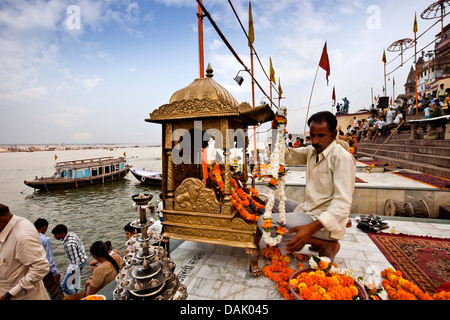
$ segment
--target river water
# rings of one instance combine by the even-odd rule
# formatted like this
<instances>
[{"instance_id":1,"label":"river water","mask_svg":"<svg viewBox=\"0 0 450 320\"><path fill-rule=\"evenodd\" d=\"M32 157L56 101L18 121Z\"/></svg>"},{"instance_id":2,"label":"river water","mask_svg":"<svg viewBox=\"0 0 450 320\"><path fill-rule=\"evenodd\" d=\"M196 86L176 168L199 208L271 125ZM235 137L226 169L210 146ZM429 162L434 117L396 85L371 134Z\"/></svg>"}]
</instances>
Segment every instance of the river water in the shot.
<instances>
[{"instance_id":1,"label":"river water","mask_svg":"<svg viewBox=\"0 0 450 320\"><path fill-rule=\"evenodd\" d=\"M124 179L107 183L82 187L77 189L70 189L58 191L36 191L24 184L23 180L32 180L36 176L50 176L54 173L55 155L57 155L57 162L108 156L119 157L126 153L127 163L136 168L157 171L161 171L161 147L127 147L112 149L97 149L0 153L0 202L8 206L13 214L27 218L33 223L37 218L44 218L49 221L49 227L46 234L52 241L55 262L63 277L68 265L62 242L54 239L51 231L55 225L62 223L67 226L70 232L76 233L83 243L90 262L92 258L88 249L95 240L112 241L113 247L123 254L126 248L126 239L123 227L138 217L138 212L132 208L131 196L140 193L150 193L154 195L152 202L156 207L159 197L160 187L148 186L142 184L129 172ZM90 275L90 269L87 265L82 272L82 285Z\"/></svg>"}]
</instances>

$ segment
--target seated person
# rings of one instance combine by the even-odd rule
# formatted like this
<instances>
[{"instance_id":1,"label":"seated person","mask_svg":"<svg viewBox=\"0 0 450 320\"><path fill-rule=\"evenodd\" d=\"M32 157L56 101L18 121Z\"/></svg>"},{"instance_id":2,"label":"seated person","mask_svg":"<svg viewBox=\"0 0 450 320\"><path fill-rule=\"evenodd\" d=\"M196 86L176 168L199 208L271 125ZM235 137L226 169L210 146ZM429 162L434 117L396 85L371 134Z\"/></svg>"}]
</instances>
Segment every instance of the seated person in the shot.
<instances>
[{"instance_id":1,"label":"seated person","mask_svg":"<svg viewBox=\"0 0 450 320\"><path fill-rule=\"evenodd\" d=\"M375 121L374 130L373 141L375 142L379 136L381 136L383 128L384 128L385 124L385 123L382 116L381 115L376 123Z\"/></svg>"},{"instance_id":2,"label":"seated person","mask_svg":"<svg viewBox=\"0 0 450 320\"><path fill-rule=\"evenodd\" d=\"M438 117L443 116L443 112L440 104L439 99L435 98L430 104L432 112L431 111L430 118L434 118Z\"/></svg>"},{"instance_id":3,"label":"seated person","mask_svg":"<svg viewBox=\"0 0 450 320\"><path fill-rule=\"evenodd\" d=\"M331 112L323 111L311 116L308 121L312 146L297 148L287 148L285 155L285 163L292 165L306 165L307 175L305 198L303 203L289 199L285 201L286 215L286 226L288 230L285 234L282 241L279 245L282 254L299 251L307 244L311 244L313 249L318 252L319 256L325 256L333 260L340 248L339 240L343 239L345 232L352 201L355 182L356 163L354 158L341 145L336 139L337 133L337 119ZM273 224L279 219L278 202L276 198L272 216ZM263 232L262 226L265 216L261 216L258 222L259 229Z\"/></svg>"},{"instance_id":4,"label":"seated person","mask_svg":"<svg viewBox=\"0 0 450 320\"><path fill-rule=\"evenodd\" d=\"M356 139L359 141L361 139L361 135L367 133L369 129L369 123L366 119L362 119L362 127L357 131L356 135Z\"/></svg>"},{"instance_id":5,"label":"seated person","mask_svg":"<svg viewBox=\"0 0 450 320\"><path fill-rule=\"evenodd\" d=\"M90 252L94 259L100 262L100 265L94 269L93 273L86 283L86 295L91 295L95 294L115 279L118 274L120 270L119 265L124 265L123 259L119 256L119 264L115 260L108 252L106 245L101 241L97 241L92 244L90 248Z\"/></svg>"},{"instance_id":6,"label":"seated person","mask_svg":"<svg viewBox=\"0 0 450 320\"><path fill-rule=\"evenodd\" d=\"M346 140L349 145L350 149L350 153L353 155L357 154L356 153L357 147L357 140L355 134L355 130L352 130L348 136L347 135L347 140Z\"/></svg>"},{"instance_id":7,"label":"seated person","mask_svg":"<svg viewBox=\"0 0 450 320\"><path fill-rule=\"evenodd\" d=\"M108 252L116 261L120 268L120 270L123 266L123 262L121 266L120 264L121 262L119 252L117 249L114 249L113 250L111 241L106 241L104 242L108 250ZM98 261L94 259L90 262L91 272L92 273L95 268L100 264L99 261Z\"/></svg>"}]
</instances>

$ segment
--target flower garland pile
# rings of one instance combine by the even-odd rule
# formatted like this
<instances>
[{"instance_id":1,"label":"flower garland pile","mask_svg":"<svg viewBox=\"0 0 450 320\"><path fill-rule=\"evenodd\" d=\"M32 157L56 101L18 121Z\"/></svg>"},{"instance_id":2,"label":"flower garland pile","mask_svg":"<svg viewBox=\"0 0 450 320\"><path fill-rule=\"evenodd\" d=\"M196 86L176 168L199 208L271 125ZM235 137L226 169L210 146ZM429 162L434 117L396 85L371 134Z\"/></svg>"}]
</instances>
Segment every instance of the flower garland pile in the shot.
<instances>
[{"instance_id":1,"label":"flower garland pile","mask_svg":"<svg viewBox=\"0 0 450 320\"><path fill-rule=\"evenodd\" d=\"M262 251L263 256L271 260L271 265L268 265L263 268L263 274L270 279L276 283L276 286L279 292L283 295L286 300L294 300L294 297L292 293L290 293L289 286L289 279L295 270L289 267L290 262L290 258L286 255L282 255L281 251L278 247L274 246L267 246ZM302 269L304 268L303 264L299 263L298 265L298 269Z\"/></svg>"},{"instance_id":2,"label":"flower garland pile","mask_svg":"<svg viewBox=\"0 0 450 320\"><path fill-rule=\"evenodd\" d=\"M303 300L352 300L358 296L358 289L354 284L354 280L348 276L335 274L329 277L323 270L319 269L315 271L303 272L295 278L291 279L290 283L292 287L299 295Z\"/></svg>"},{"instance_id":3,"label":"flower garland pile","mask_svg":"<svg viewBox=\"0 0 450 320\"><path fill-rule=\"evenodd\" d=\"M264 212L265 206L259 203L252 198L252 196L258 196L258 193L256 189L252 188L249 189L252 195L248 194L239 187L235 179L231 177L231 184L235 188L231 190L231 201L233 205L238 211L242 217L249 221L258 221L259 216ZM216 182L223 195L224 191L223 172L221 171L220 166L216 163L214 163L211 172L210 176L212 180ZM250 213L249 210L252 210L256 213Z\"/></svg>"},{"instance_id":4,"label":"flower garland pile","mask_svg":"<svg viewBox=\"0 0 450 320\"><path fill-rule=\"evenodd\" d=\"M391 268L387 268L381 272L382 277L385 278L382 282L382 285L391 300L450 300L450 292L442 291L433 294L433 297L428 293L423 291L410 281L403 278L401 271L395 271Z\"/></svg>"},{"instance_id":5,"label":"flower garland pile","mask_svg":"<svg viewBox=\"0 0 450 320\"><path fill-rule=\"evenodd\" d=\"M337 269L335 264L332 264L329 258L323 257L312 256L309 262L310 266L314 271L300 273L297 277L290 280L290 283L292 287L303 300L352 300L358 297L358 289L355 285L355 281L351 275L353 272L343 269Z\"/></svg>"},{"instance_id":6,"label":"flower garland pile","mask_svg":"<svg viewBox=\"0 0 450 320\"><path fill-rule=\"evenodd\" d=\"M286 107L280 107L277 111L275 119L277 123L277 138L271 160L269 175L265 176L269 179L268 186L269 188L268 199L263 217L263 240L270 246L274 246L281 242L282 239L286 230L285 203L286 198L285 193L285 176L288 172L284 166L285 161L284 160L285 142L284 137L286 130L287 119L286 116ZM272 209L274 204L275 190L278 190L280 200L279 207L279 213L280 215L275 238L271 237L272 223Z\"/></svg>"}]
</instances>

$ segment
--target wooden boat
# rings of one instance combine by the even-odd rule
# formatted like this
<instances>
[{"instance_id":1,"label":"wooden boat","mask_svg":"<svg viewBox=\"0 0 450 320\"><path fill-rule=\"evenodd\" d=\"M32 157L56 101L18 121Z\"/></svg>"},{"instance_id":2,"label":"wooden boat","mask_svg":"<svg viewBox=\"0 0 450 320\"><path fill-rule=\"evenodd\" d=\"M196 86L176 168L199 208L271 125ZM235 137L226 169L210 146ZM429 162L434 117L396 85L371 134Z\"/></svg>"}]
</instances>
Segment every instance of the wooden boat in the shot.
<instances>
[{"instance_id":1,"label":"wooden boat","mask_svg":"<svg viewBox=\"0 0 450 320\"><path fill-rule=\"evenodd\" d=\"M141 169L131 168L131 172L137 180L144 184L153 185L161 185L162 183L162 172L156 171L147 171L149 170Z\"/></svg>"},{"instance_id":2,"label":"wooden boat","mask_svg":"<svg viewBox=\"0 0 450 320\"><path fill-rule=\"evenodd\" d=\"M45 190L51 190L73 188L94 184L98 184L121 179L129 172L130 166L126 164L126 160L125 157L114 158L112 157L101 157L99 158L95 158L71 161L57 162L55 166L56 172L50 177L43 177L28 181L23 181L26 185L36 189Z\"/></svg>"}]
</instances>

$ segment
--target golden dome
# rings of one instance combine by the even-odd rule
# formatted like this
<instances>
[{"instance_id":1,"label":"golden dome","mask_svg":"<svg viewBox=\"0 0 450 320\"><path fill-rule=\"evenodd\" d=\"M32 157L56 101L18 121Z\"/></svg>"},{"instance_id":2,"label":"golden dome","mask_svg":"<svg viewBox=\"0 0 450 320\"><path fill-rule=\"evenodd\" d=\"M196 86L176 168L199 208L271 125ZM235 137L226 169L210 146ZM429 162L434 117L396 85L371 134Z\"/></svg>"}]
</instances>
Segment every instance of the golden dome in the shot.
<instances>
[{"instance_id":1,"label":"golden dome","mask_svg":"<svg viewBox=\"0 0 450 320\"><path fill-rule=\"evenodd\" d=\"M174 103L178 101L189 100L199 100L220 101L233 107L237 109L239 105L238 101L222 86L212 79L213 76L211 66L208 64L206 78L199 78L194 80L191 84L184 88L179 90L173 94L171 98L169 104Z\"/></svg>"},{"instance_id":2,"label":"golden dome","mask_svg":"<svg viewBox=\"0 0 450 320\"><path fill-rule=\"evenodd\" d=\"M208 65L206 77L196 79L186 87L177 91L172 95L168 104L163 105L151 113L149 121L154 122L159 122L174 119L199 118L206 117L229 116L239 116L239 112L252 107L247 103L240 104L225 88L212 79L213 75L213 71L210 65Z\"/></svg>"}]
</instances>

